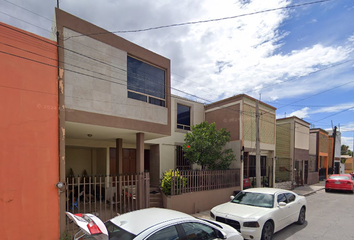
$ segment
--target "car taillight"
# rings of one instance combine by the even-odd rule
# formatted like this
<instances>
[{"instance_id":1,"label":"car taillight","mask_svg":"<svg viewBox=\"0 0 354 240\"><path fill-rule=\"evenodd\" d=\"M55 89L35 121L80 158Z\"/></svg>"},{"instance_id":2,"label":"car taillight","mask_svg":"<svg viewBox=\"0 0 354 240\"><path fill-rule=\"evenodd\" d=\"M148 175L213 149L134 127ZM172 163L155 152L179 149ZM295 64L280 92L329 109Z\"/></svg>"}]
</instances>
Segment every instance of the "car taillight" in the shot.
<instances>
[{"instance_id":1,"label":"car taillight","mask_svg":"<svg viewBox=\"0 0 354 240\"><path fill-rule=\"evenodd\" d=\"M84 215L82 213L73 214L76 216L81 217Z\"/></svg>"},{"instance_id":2,"label":"car taillight","mask_svg":"<svg viewBox=\"0 0 354 240\"><path fill-rule=\"evenodd\" d=\"M329 184L329 181L324 182L327 184Z\"/></svg>"},{"instance_id":3,"label":"car taillight","mask_svg":"<svg viewBox=\"0 0 354 240\"><path fill-rule=\"evenodd\" d=\"M352 185L354 183L350 182L347 182L347 185Z\"/></svg>"},{"instance_id":4,"label":"car taillight","mask_svg":"<svg viewBox=\"0 0 354 240\"><path fill-rule=\"evenodd\" d=\"M88 223L87 226L89 230L91 235L95 234L99 234L102 233L102 232L96 224L92 221Z\"/></svg>"}]
</instances>

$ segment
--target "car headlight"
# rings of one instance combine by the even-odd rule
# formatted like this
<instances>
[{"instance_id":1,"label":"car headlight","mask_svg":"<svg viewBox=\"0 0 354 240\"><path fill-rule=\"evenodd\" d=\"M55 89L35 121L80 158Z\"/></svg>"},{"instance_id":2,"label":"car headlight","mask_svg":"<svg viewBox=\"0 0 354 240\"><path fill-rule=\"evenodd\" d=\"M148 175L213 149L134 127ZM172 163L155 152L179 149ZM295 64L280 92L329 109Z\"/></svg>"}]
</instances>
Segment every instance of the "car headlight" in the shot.
<instances>
[{"instance_id":1,"label":"car headlight","mask_svg":"<svg viewBox=\"0 0 354 240\"><path fill-rule=\"evenodd\" d=\"M245 227L254 228L258 228L259 227L259 223L257 221L253 221L251 222L244 222L243 225Z\"/></svg>"},{"instance_id":2,"label":"car headlight","mask_svg":"<svg viewBox=\"0 0 354 240\"><path fill-rule=\"evenodd\" d=\"M210 217L213 219L215 219L215 215L210 211Z\"/></svg>"}]
</instances>

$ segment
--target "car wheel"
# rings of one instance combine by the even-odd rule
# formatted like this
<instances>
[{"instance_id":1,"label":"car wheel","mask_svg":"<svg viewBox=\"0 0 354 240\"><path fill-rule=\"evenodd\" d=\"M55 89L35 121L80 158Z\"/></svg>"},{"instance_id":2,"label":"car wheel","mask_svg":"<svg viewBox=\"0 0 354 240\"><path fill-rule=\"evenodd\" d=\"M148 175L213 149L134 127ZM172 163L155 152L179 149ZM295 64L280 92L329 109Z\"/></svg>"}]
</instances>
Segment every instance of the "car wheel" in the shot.
<instances>
[{"instance_id":1,"label":"car wheel","mask_svg":"<svg viewBox=\"0 0 354 240\"><path fill-rule=\"evenodd\" d=\"M261 240L271 240L273 235L274 229L274 228L273 224L269 221L267 221L264 225L262 231L262 235Z\"/></svg>"},{"instance_id":2,"label":"car wheel","mask_svg":"<svg viewBox=\"0 0 354 240\"><path fill-rule=\"evenodd\" d=\"M305 223L306 211L304 207L302 207L299 213L299 215L298 219L297 224L302 225Z\"/></svg>"},{"instance_id":3,"label":"car wheel","mask_svg":"<svg viewBox=\"0 0 354 240\"><path fill-rule=\"evenodd\" d=\"M325 192L329 192L330 190L329 189L325 189Z\"/></svg>"}]
</instances>

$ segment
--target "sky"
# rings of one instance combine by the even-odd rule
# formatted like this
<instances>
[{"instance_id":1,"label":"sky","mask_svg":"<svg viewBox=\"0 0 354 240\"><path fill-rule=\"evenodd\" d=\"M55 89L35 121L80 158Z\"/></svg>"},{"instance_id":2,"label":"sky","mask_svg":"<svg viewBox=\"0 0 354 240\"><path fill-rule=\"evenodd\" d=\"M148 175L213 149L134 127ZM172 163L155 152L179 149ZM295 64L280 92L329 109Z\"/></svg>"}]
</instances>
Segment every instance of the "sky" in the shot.
<instances>
[{"instance_id":1,"label":"sky","mask_svg":"<svg viewBox=\"0 0 354 240\"><path fill-rule=\"evenodd\" d=\"M225 0L220 1L210 0L183 0L177 1L157 0L121 1L109 0L60 0L59 4L61 9L105 29L171 60L171 71L172 93L176 95L207 104L229 97L244 93L275 107L277 118L296 116L310 123L312 127L330 130L336 125L342 134L341 142L353 151L354 127L354 0ZM42 36L49 38L57 0L0 0L0 21ZM173 27L163 27L146 31L121 32L172 25L181 24Z\"/></svg>"}]
</instances>

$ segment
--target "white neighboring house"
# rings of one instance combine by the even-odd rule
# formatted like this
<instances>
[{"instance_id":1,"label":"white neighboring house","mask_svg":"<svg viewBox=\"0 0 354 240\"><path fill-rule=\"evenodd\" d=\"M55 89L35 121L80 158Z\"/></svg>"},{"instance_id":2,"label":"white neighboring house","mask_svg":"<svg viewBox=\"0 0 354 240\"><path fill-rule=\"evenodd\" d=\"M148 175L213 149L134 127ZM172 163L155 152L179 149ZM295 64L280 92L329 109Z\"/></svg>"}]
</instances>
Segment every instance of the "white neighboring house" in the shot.
<instances>
[{"instance_id":1,"label":"white neighboring house","mask_svg":"<svg viewBox=\"0 0 354 240\"><path fill-rule=\"evenodd\" d=\"M160 178L162 177L164 172L170 169L195 169L199 167L195 165L192 166L186 162L183 156L182 147L184 140L185 134L191 130L191 126L199 124L205 120L204 108L204 104L177 96L175 95L171 95L171 135L167 137L146 141L145 140L145 144L159 144L159 149L160 163L159 168Z\"/></svg>"}]
</instances>

